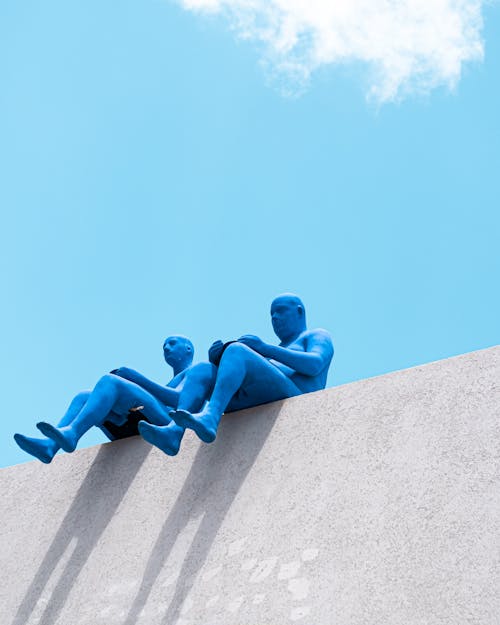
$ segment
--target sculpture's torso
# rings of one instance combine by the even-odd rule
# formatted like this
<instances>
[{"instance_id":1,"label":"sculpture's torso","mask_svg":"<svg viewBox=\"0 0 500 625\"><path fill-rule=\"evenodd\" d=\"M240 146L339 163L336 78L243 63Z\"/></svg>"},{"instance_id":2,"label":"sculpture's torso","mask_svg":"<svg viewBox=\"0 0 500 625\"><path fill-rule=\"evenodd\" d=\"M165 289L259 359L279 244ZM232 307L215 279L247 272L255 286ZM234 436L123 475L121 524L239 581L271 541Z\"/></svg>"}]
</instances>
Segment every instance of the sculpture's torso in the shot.
<instances>
[{"instance_id":1,"label":"sculpture's torso","mask_svg":"<svg viewBox=\"0 0 500 625\"><path fill-rule=\"evenodd\" d=\"M305 393L325 389L329 366L331 361L331 357L325 361L325 365L321 371L315 376L309 376L298 373L292 368L271 359L270 362L282 371L292 380L301 391ZM326 337L331 344L331 339L329 334L326 330L320 329L314 330L307 330L302 333L292 342L288 344L282 344L281 346L290 349L305 352L309 351L309 345L319 336Z\"/></svg>"}]
</instances>

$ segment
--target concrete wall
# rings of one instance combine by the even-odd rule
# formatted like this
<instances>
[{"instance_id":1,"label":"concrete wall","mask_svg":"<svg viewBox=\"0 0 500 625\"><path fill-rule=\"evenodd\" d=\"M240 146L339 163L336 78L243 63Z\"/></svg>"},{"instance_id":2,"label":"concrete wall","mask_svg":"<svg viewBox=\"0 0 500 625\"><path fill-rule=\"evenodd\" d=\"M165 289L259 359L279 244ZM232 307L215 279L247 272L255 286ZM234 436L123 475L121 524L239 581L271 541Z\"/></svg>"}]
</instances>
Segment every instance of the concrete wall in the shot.
<instances>
[{"instance_id":1,"label":"concrete wall","mask_svg":"<svg viewBox=\"0 0 500 625\"><path fill-rule=\"evenodd\" d=\"M215 444L201 445L189 435L180 456L172 460L135 438L57 457L51 466L33 462L1 470L0 625L282 625L296 622L311 625L489 625L500 624L500 347L494 348L227 416Z\"/></svg>"}]
</instances>

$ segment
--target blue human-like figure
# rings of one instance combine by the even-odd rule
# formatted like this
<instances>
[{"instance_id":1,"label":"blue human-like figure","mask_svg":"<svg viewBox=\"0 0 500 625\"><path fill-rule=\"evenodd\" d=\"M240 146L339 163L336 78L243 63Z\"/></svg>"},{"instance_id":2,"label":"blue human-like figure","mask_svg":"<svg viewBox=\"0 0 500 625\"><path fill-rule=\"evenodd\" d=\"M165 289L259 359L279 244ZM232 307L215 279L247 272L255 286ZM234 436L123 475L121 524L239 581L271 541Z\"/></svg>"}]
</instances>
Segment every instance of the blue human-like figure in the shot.
<instances>
[{"instance_id":1,"label":"blue human-like figure","mask_svg":"<svg viewBox=\"0 0 500 625\"><path fill-rule=\"evenodd\" d=\"M279 345L270 345L254 335L245 335L225 347L220 340L212 345L209 356L215 374L215 385L212 393L213 375L206 387L207 401L200 412L192 412L193 399L191 395L190 372L186 372L186 383L181 391L176 410L169 413L179 427L192 429L202 441L209 443L215 439L221 417L224 412L229 412L299 395L325 388L328 371L334 351L330 334L324 329L307 330L305 308L300 298L292 294L283 294L274 299L271 306L271 318L274 331L280 341ZM168 437L168 428L141 421L138 427L140 434L153 445L163 448Z\"/></svg>"},{"instance_id":2,"label":"blue human-like figure","mask_svg":"<svg viewBox=\"0 0 500 625\"><path fill-rule=\"evenodd\" d=\"M177 406L181 391L186 381L186 373L190 371L190 388L194 409L200 409L203 403L206 390L210 385L213 373L209 365L192 365L194 349L190 340L182 336L170 336L163 343L164 360L172 367L174 376L166 386L155 383L133 369L123 367L103 376L92 390L79 393L72 401L67 411L56 427L44 421L38 423L37 427L46 438L33 438L18 433L14 435L16 443L25 451L45 463L50 463L59 449L69 452L74 451L80 438L93 426L100 427L111 440L123 437L120 433L124 428L128 435L137 434L137 429L129 425L134 413L142 415L149 421L166 427L163 451L174 456L178 451L185 429L178 426L169 418L169 412Z\"/></svg>"}]
</instances>

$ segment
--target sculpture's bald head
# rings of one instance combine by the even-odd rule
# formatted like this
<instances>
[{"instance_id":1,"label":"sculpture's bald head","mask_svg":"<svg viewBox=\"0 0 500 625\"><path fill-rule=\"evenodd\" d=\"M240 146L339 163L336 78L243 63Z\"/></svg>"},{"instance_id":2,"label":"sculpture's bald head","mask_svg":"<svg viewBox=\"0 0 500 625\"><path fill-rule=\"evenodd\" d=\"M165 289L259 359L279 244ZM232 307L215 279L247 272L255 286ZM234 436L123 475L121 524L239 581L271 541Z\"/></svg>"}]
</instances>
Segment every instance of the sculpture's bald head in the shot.
<instances>
[{"instance_id":1,"label":"sculpture's bald head","mask_svg":"<svg viewBox=\"0 0 500 625\"><path fill-rule=\"evenodd\" d=\"M286 293L280 295L273 300L271 307L271 316L273 328L275 333L282 342L293 339L306 329L306 323L305 308L301 299L296 295L290 293Z\"/></svg>"},{"instance_id":2,"label":"sculpture's bald head","mask_svg":"<svg viewBox=\"0 0 500 625\"><path fill-rule=\"evenodd\" d=\"M163 345L164 358L167 363L175 369L177 368L184 369L191 365L194 355L194 347L191 341L187 337L180 335L174 335L166 338Z\"/></svg>"}]
</instances>

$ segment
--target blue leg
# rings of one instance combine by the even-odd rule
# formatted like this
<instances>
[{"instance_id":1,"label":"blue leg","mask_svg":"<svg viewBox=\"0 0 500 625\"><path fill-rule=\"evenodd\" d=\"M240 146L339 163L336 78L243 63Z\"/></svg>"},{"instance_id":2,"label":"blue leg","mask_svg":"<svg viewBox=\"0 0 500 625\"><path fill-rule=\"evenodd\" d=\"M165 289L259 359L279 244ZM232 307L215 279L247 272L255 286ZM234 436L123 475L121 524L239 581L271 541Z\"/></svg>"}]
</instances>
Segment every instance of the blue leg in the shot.
<instances>
[{"instance_id":1,"label":"blue leg","mask_svg":"<svg viewBox=\"0 0 500 625\"><path fill-rule=\"evenodd\" d=\"M186 375L186 380L181 395L183 398L183 405L189 407L193 410L199 410L211 392L215 379L215 367L209 363L201 363L192 367ZM172 423L167 426L162 426L154 425L143 421L139 423L139 431L141 435L146 441L162 450L166 454L173 456L178 453L184 432L184 428Z\"/></svg>"},{"instance_id":2,"label":"blue leg","mask_svg":"<svg viewBox=\"0 0 500 625\"><path fill-rule=\"evenodd\" d=\"M44 463L49 464L59 449L59 446L53 440L44 438L35 438L16 433L14 436L15 441L21 449Z\"/></svg>"},{"instance_id":3,"label":"blue leg","mask_svg":"<svg viewBox=\"0 0 500 625\"><path fill-rule=\"evenodd\" d=\"M60 447L56 442L49 438L35 438L16 433L14 438L19 447L24 451L35 457L46 464L50 463ZM58 425L60 428L70 424L83 407L90 395L90 391L84 391L74 397L68 409Z\"/></svg>"},{"instance_id":4,"label":"blue leg","mask_svg":"<svg viewBox=\"0 0 500 625\"><path fill-rule=\"evenodd\" d=\"M157 447L168 455L175 456L179 452L180 446L185 430L172 422L166 426L158 426L141 420L138 425L138 429L140 434L144 440Z\"/></svg>"},{"instance_id":5,"label":"blue leg","mask_svg":"<svg viewBox=\"0 0 500 625\"><path fill-rule=\"evenodd\" d=\"M70 452L74 451L80 438L93 426L100 426L112 411L118 414L127 414L132 407L143 406L143 412L149 419L162 423L169 423L168 408L162 404L146 391L135 383L111 374L107 374L100 379L81 410L69 425L61 427L56 427L46 422L41 422L37 424L38 429L46 436L52 439L65 451Z\"/></svg>"},{"instance_id":6,"label":"blue leg","mask_svg":"<svg viewBox=\"0 0 500 625\"><path fill-rule=\"evenodd\" d=\"M212 396L201 412L193 414L184 402L184 392L181 393L177 410L170 413L171 418L181 427L192 429L202 441L209 443L215 440L219 422L231 399L239 389L243 388L248 396L247 407L253 406L297 395L301 392L291 380L281 371L266 359L241 343L234 343L225 350L218 369L215 387Z\"/></svg>"}]
</instances>

